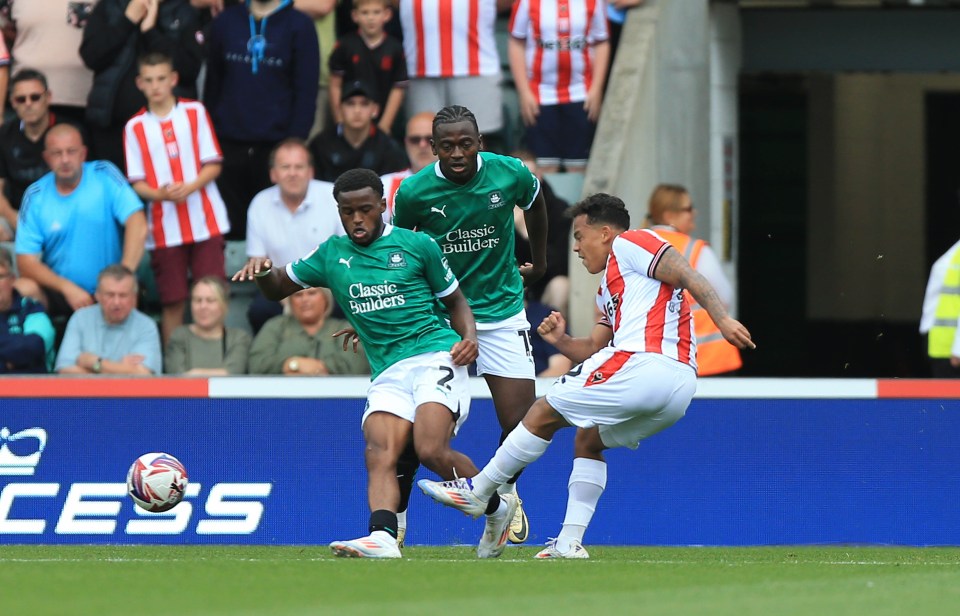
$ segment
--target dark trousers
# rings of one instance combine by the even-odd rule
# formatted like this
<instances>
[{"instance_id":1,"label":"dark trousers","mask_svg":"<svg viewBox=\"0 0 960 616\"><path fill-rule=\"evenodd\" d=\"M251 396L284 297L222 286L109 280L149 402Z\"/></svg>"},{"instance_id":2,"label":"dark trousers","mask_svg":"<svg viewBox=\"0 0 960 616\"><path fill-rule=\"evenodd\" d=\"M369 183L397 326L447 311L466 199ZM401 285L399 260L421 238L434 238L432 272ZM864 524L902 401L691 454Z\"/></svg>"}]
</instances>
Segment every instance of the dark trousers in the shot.
<instances>
[{"instance_id":1,"label":"dark trousers","mask_svg":"<svg viewBox=\"0 0 960 616\"><path fill-rule=\"evenodd\" d=\"M932 378L951 379L960 378L960 369L952 367L949 357L945 359L937 358L930 358L930 363Z\"/></svg>"},{"instance_id":2,"label":"dark trousers","mask_svg":"<svg viewBox=\"0 0 960 616\"><path fill-rule=\"evenodd\" d=\"M232 229L225 237L229 240L246 240L246 220L247 210L252 199L260 191L271 186L269 175L269 154L275 143L270 142L245 142L223 138L219 140L223 154L223 164L221 173L217 181L217 186L226 206Z\"/></svg>"},{"instance_id":3,"label":"dark trousers","mask_svg":"<svg viewBox=\"0 0 960 616\"><path fill-rule=\"evenodd\" d=\"M88 160L108 160L118 167L121 172L126 176L126 167L123 137L124 126L94 127L87 126L87 130L89 134L90 144Z\"/></svg>"}]
</instances>

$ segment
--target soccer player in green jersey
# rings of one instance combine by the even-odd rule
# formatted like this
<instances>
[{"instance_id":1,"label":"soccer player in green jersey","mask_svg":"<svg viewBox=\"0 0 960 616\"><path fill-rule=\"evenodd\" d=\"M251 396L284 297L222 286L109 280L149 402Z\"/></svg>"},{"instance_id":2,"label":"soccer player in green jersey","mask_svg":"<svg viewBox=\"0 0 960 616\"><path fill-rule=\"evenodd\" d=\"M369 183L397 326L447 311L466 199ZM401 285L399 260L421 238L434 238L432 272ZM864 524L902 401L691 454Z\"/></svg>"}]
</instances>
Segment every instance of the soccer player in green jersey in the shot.
<instances>
[{"instance_id":1,"label":"soccer player in green jersey","mask_svg":"<svg viewBox=\"0 0 960 616\"><path fill-rule=\"evenodd\" d=\"M450 440L468 416L470 403L467 366L478 357L475 320L457 279L434 241L425 235L385 224L381 217L386 207L381 180L372 170L356 169L345 172L336 180L333 191L347 236L334 236L298 261L276 269L269 259L253 259L234 275L232 280L255 280L264 296L275 301L307 287L329 287L362 342L371 365L372 379L363 420L370 514L368 536L329 544L338 557L400 558L401 552L397 542L397 514L401 494L397 478L397 460L411 441L421 462L446 480L479 472L467 456L450 448ZM488 529L477 550L480 557L497 557L502 553L518 502L513 496L492 495L488 512ZM449 325L437 305L437 298L449 312Z\"/></svg>"},{"instance_id":2,"label":"soccer player in green jersey","mask_svg":"<svg viewBox=\"0 0 960 616\"><path fill-rule=\"evenodd\" d=\"M473 113L465 107L455 105L441 109L434 118L432 145L438 161L403 181L395 197L394 224L399 227L420 230L435 239L460 282L477 322L479 349L477 370L489 387L502 431L501 442L519 423L536 398L534 365L530 339L530 327L524 310L523 289L543 276L546 265L547 210L538 179L516 158L483 152L483 140ZM523 209L530 240L533 263L518 267L514 255L514 226L513 211L515 204ZM520 505L510 527L510 541L522 543L528 535L527 519ZM500 487L501 493L515 493L514 477L511 483Z\"/></svg>"}]
</instances>

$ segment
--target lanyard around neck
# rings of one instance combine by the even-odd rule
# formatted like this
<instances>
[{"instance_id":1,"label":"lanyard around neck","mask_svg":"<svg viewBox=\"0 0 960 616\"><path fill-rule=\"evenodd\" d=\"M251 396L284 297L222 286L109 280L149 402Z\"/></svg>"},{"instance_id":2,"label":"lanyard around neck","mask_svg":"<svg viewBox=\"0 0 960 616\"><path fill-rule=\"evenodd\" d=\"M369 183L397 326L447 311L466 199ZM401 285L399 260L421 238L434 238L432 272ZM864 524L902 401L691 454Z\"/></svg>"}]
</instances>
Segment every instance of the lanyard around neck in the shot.
<instances>
[{"instance_id":1,"label":"lanyard around neck","mask_svg":"<svg viewBox=\"0 0 960 616\"><path fill-rule=\"evenodd\" d=\"M247 49L251 56L252 73L258 74L260 64L264 59L267 43L265 37L268 17L291 4L292 0L282 0L275 10L266 15L265 14L258 23L249 7L250 1L248 0L247 4L249 13L250 38L247 44Z\"/></svg>"}]
</instances>

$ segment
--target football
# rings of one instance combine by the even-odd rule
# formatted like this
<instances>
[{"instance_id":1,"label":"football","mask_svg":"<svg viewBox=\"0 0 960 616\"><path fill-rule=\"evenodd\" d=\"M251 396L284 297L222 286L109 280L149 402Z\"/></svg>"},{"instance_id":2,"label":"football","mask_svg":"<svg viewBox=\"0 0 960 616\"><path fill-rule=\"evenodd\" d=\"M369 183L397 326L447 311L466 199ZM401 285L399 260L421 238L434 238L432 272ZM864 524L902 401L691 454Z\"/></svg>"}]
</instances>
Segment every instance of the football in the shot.
<instances>
[{"instance_id":1,"label":"football","mask_svg":"<svg viewBox=\"0 0 960 616\"><path fill-rule=\"evenodd\" d=\"M155 512L164 512L170 510L182 501L188 484L188 476L184 465L174 456L164 453L148 453L137 458L130 468L127 478L127 486L128 492L135 504L146 511Z\"/></svg>"}]
</instances>

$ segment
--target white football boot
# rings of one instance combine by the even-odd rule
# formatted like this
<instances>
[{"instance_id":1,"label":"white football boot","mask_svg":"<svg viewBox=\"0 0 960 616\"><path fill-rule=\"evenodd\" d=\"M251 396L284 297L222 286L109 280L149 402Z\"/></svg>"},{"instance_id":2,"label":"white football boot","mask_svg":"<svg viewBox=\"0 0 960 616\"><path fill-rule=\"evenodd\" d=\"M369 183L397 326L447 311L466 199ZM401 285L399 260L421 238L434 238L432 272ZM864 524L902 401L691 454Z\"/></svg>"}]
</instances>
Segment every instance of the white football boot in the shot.
<instances>
[{"instance_id":1,"label":"white football boot","mask_svg":"<svg viewBox=\"0 0 960 616\"><path fill-rule=\"evenodd\" d=\"M329 544L335 556L341 557L364 558L401 558L402 554L395 539L385 531L375 531L368 536L348 541L336 541Z\"/></svg>"},{"instance_id":2,"label":"white football boot","mask_svg":"<svg viewBox=\"0 0 960 616\"><path fill-rule=\"evenodd\" d=\"M551 538L547 543L545 548L539 552L533 557L536 559L555 559L559 558L568 559L589 559L589 554L578 540L571 540L569 550L565 552L560 552L557 548L557 538Z\"/></svg>"},{"instance_id":3,"label":"white football boot","mask_svg":"<svg viewBox=\"0 0 960 616\"><path fill-rule=\"evenodd\" d=\"M425 494L437 502L456 509L474 518L478 518L485 513L488 503L478 498L472 490L472 482L466 478L459 478L449 481L437 482L424 479L418 481L418 485Z\"/></svg>"},{"instance_id":4,"label":"white football boot","mask_svg":"<svg viewBox=\"0 0 960 616\"><path fill-rule=\"evenodd\" d=\"M487 516L484 530L477 549L477 558L499 558L503 552L508 539L510 525L519 504L516 496L512 494L500 495L506 505L506 510L501 513L497 513Z\"/></svg>"}]
</instances>

